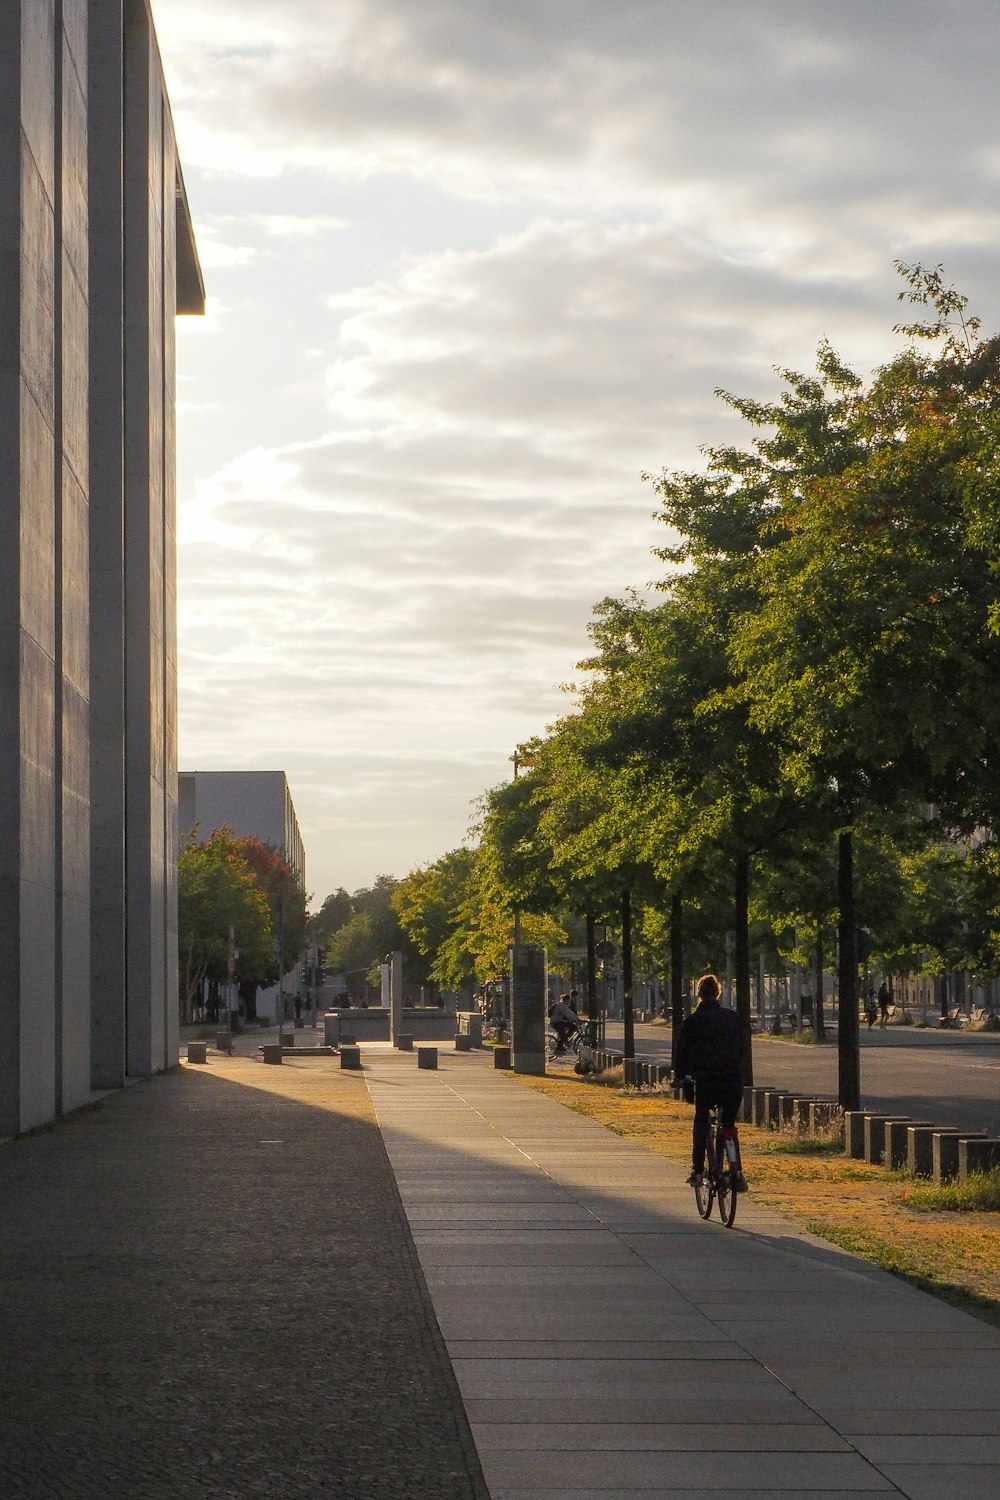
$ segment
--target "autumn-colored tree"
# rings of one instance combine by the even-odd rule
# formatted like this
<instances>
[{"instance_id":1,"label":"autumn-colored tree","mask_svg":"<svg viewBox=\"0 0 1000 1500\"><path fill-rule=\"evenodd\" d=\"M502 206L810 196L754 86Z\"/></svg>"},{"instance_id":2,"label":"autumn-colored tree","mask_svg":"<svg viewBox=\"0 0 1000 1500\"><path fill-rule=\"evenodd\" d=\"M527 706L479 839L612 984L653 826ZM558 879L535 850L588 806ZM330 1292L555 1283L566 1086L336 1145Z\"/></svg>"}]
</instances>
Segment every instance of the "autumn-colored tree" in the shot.
<instances>
[{"instance_id":1,"label":"autumn-colored tree","mask_svg":"<svg viewBox=\"0 0 1000 1500\"><path fill-rule=\"evenodd\" d=\"M225 981L234 944L240 952L239 964L253 970L265 967L273 952L272 926L268 898L230 829L216 829L205 843L199 843L194 830L180 853L178 871L178 922L182 1013L187 1017L204 980Z\"/></svg>"}]
</instances>

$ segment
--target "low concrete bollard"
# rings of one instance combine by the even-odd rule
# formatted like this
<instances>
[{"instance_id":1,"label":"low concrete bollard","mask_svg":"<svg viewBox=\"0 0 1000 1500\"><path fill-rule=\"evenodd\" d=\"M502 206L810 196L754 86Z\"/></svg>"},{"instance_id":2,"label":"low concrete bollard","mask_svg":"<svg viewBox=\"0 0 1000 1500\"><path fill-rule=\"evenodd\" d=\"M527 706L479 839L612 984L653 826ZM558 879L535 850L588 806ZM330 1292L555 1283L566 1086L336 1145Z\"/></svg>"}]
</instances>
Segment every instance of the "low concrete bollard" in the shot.
<instances>
[{"instance_id":1,"label":"low concrete bollard","mask_svg":"<svg viewBox=\"0 0 1000 1500\"><path fill-rule=\"evenodd\" d=\"M336 1012L326 1012L323 1017L324 1037L325 1046L339 1047L340 1042L340 1015Z\"/></svg>"},{"instance_id":2,"label":"low concrete bollard","mask_svg":"<svg viewBox=\"0 0 1000 1500\"><path fill-rule=\"evenodd\" d=\"M282 1063L282 1056L283 1050L279 1043L273 1044L264 1044L261 1049L262 1057L264 1063L272 1065Z\"/></svg>"},{"instance_id":3,"label":"low concrete bollard","mask_svg":"<svg viewBox=\"0 0 1000 1500\"><path fill-rule=\"evenodd\" d=\"M190 1041L187 1046L187 1062L192 1063L203 1064L207 1062L207 1044L203 1041Z\"/></svg>"},{"instance_id":4,"label":"low concrete bollard","mask_svg":"<svg viewBox=\"0 0 1000 1500\"><path fill-rule=\"evenodd\" d=\"M959 1155L959 1179L964 1182L970 1174L988 1172L1000 1167L1000 1139L970 1138L960 1139L958 1151Z\"/></svg>"},{"instance_id":5,"label":"low concrete bollard","mask_svg":"<svg viewBox=\"0 0 1000 1500\"><path fill-rule=\"evenodd\" d=\"M839 1107L835 1102L823 1100L809 1100L807 1117L809 1134L817 1135L828 1129L837 1118Z\"/></svg>"},{"instance_id":6,"label":"low concrete bollard","mask_svg":"<svg viewBox=\"0 0 1000 1500\"><path fill-rule=\"evenodd\" d=\"M641 1081L639 1074L640 1064L638 1060L634 1058L625 1058L623 1062L623 1070L624 1074L623 1081L626 1086L638 1086Z\"/></svg>"},{"instance_id":7,"label":"low concrete bollard","mask_svg":"<svg viewBox=\"0 0 1000 1500\"><path fill-rule=\"evenodd\" d=\"M358 1045L357 1038L355 1034L348 1032L342 1032L340 1039L340 1045L349 1047Z\"/></svg>"},{"instance_id":8,"label":"low concrete bollard","mask_svg":"<svg viewBox=\"0 0 1000 1500\"><path fill-rule=\"evenodd\" d=\"M353 1044L342 1044L340 1051L340 1068L347 1070L362 1070L360 1046Z\"/></svg>"},{"instance_id":9,"label":"low concrete bollard","mask_svg":"<svg viewBox=\"0 0 1000 1500\"><path fill-rule=\"evenodd\" d=\"M931 1177L933 1164L933 1135L937 1127L933 1125L925 1126L913 1124L907 1126L907 1156L906 1163L909 1174L915 1177Z\"/></svg>"},{"instance_id":10,"label":"low concrete bollard","mask_svg":"<svg viewBox=\"0 0 1000 1500\"><path fill-rule=\"evenodd\" d=\"M961 1142L974 1139L979 1140L984 1138L983 1132L967 1132L943 1130L936 1130L932 1137L932 1175L935 1182L940 1184L953 1180L959 1176L959 1147Z\"/></svg>"},{"instance_id":11,"label":"low concrete bollard","mask_svg":"<svg viewBox=\"0 0 1000 1500\"><path fill-rule=\"evenodd\" d=\"M882 1165L884 1158L885 1134L885 1125L895 1118L905 1123L909 1123L908 1117L897 1117L874 1114L866 1114L864 1118L864 1160L871 1165Z\"/></svg>"},{"instance_id":12,"label":"low concrete bollard","mask_svg":"<svg viewBox=\"0 0 1000 1500\"><path fill-rule=\"evenodd\" d=\"M740 1118L745 1123L753 1123L753 1111L754 1105L753 1101L754 1091L752 1086L744 1086L743 1091L743 1100Z\"/></svg>"},{"instance_id":13,"label":"low concrete bollard","mask_svg":"<svg viewBox=\"0 0 1000 1500\"><path fill-rule=\"evenodd\" d=\"M494 1069L510 1069L511 1065L511 1050L509 1046L496 1046L493 1050Z\"/></svg>"},{"instance_id":14,"label":"low concrete bollard","mask_svg":"<svg viewBox=\"0 0 1000 1500\"><path fill-rule=\"evenodd\" d=\"M783 1095L781 1091L766 1089L764 1093L764 1122L769 1129L780 1129L780 1102Z\"/></svg>"},{"instance_id":15,"label":"low concrete bollard","mask_svg":"<svg viewBox=\"0 0 1000 1500\"><path fill-rule=\"evenodd\" d=\"M295 1048L295 1037L294 1032L282 1033L281 1044L286 1048Z\"/></svg>"},{"instance_id":16,"label":"low concrete bollard","mask_svg":"<svg viewBox=\"0 0 1000 1500\"><path fill-rule=\"evenodd\" d=\"M908 1133L910 1128L933 1128L933 1122L893 1119L886 1121L884 1129L884 1146L883 1165L894 1170L908 1167Z\"/></svg>"},{"instance_id":17,"label":"low concrete bollard","mask_svg":"<svg viewBox=\"0 0 1000 1500\"><path fill-rule=\"evenodd\" d=\"M413 1051L414 1045L414 1038L413 1034L403 1033L398 1033L396 1039L395 1045L398 1051Z\"/></svg>"},{"instance_id":18,"label":"low concrete bollard","mask_svg":"<svg viewBox=\"0 0 1000 1500\"><path fill-rule=\"evenodd\" d=\"M218 1051L228 1053L232 1053L233 1036L231 1032L227 1030L219 1030L216 1034L215 1046Z\"/></svg>"},{"instance_id":19,"label":"low concrete bollard","mask_svg":"<svg viewBox=\"0 0 1000 1500\"><path fill-rule=\"evenodd\" d=\"M419 1069L436 1070L438 1065L438 1048L434 1046L418 1046L416 1050L417 1054L417 1064Z\"/></svg>"},{"instance_id":20,"label":"low concrete bollard","mask_svg":"<svg viewBox=\"0 0 1000 1500\"><path fill-rule=\"evenodd\" d=\"M780 1125L782 1129L794 1126L795 1120L795 1099L793 1095L785 1093L780 1096Z\"/></svg>"},{"instance_id":21,"label":"low concrete bollard","mask_svg":"<svg viewBox=\"0 0 1000 1500\"><path fill-rule=\"evenodd\" d=\"M817 1102L814 1096L792 1096L792 1124L795 1129L801 1132L807 1132L810 1127L810 1107Z\"/></svg>"},{"instance_id":22,"label":"low concrete bollard","mask_svg":"<svg viewBox=\"0 0 1000 1500\"><path fill-rule=\"evenodd\" d=\"M455 1036L454 1040L455 1050L459 1052L471 1052L472 1040L468 1033L460 1033Z\"/></svg>"},{"instance_id":23,"label":"low concrete bollard","mask_svg":"<svg viewBox=\"0 0 1000 1500\"><path fill-rule=\"evenodd\" d=\"M845 1111L844 1115L845 1129L845 1154L854 1159L863 1160L865 1155L865 1121L868 1113L864 1111Z\"/></svg>"}]
</instances>

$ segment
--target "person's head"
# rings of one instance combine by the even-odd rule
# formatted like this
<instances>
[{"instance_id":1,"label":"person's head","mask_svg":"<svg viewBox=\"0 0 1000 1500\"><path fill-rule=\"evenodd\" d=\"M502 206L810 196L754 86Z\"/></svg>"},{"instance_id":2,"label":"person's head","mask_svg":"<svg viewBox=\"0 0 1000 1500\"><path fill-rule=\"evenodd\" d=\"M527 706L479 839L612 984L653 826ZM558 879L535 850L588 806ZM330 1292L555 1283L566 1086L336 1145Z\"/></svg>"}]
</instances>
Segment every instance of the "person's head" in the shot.
<instances>
[{"instance_id":1,"label":"person's head","mask_svg":"<svg viewBox=\"0 0 1000 1500\"><path fill-rule=\"evenodd\" d=\"M696 993L699 1003L706 1001L717 1001L721 992L721 986L717 977L713 974L707 974L698 980L696 988Z\"/></svg>"}]
</instances>

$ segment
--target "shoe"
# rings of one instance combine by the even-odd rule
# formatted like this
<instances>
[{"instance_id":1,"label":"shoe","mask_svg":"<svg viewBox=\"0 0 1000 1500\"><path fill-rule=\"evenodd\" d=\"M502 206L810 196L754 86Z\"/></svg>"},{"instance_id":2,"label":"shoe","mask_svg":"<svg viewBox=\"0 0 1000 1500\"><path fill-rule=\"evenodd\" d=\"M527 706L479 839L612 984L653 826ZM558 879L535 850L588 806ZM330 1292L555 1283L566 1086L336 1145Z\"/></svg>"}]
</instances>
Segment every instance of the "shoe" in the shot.
<instances>
[{"instance_id":1,"label":"shoe","mask_svg":"<svg viewBox=\"0 0 1000 1500\"><path fill-rule=\"evenodd\" d=\"M742 1171L737 1171L733 1176L733 1187L736 1193L742 1193L748 1191L748 1183Z\"/></svg>"},{"instance_id":2,"label":"shoe","mask_svg":"<svg viewBox=\"0 0 1000 1500\"><path fill-rule=\"evenodd\" d=\"M704 1173L693 1170L686 1179L686 1185L693 1187L699 1186L703 1179Z\"/></svg>"}]
</instances>

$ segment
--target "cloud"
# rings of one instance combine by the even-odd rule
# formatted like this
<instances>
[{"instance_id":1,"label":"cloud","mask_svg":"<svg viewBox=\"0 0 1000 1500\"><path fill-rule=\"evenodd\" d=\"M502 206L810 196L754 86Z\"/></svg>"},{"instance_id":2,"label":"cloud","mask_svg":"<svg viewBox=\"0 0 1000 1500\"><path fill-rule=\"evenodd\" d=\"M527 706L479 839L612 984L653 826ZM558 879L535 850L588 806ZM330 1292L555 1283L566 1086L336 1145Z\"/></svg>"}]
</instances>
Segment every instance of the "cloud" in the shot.
<instances>
[{"instance_id":1,"label":"cloud","mask_svg":"<svg viewBox=\"0 0 1000 1500\"><path fill-rule=\"evenodd\" d=\"M419 0L156 0L156 17L212 301L210 319L179 329L182 744L187 762L286 766L321 892L433 857L463 837L474 797L507 773L510 748L567 708L558 687L587 649L586 626L594 601L657 577L655 500L640 471L701 465L701 445L748 436L713 393L718 386L767 399L779 389L773 365L808 368L824 335L864 374L895 350L893 256L944 262L989 320L995 289L1000 137L992 73L1000 13L984 0L844 0L835 6L746 0Z\"/></svg>"}]
</instances>

